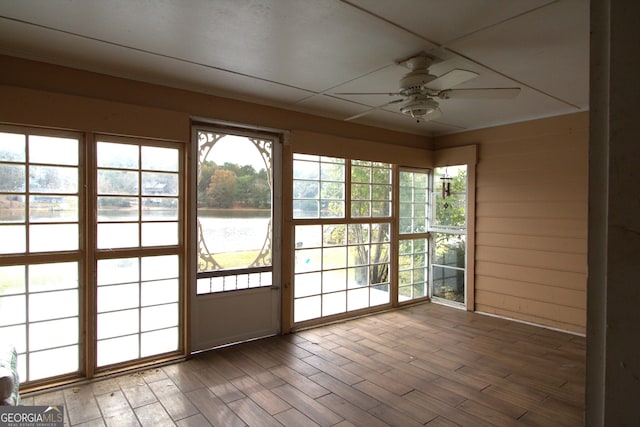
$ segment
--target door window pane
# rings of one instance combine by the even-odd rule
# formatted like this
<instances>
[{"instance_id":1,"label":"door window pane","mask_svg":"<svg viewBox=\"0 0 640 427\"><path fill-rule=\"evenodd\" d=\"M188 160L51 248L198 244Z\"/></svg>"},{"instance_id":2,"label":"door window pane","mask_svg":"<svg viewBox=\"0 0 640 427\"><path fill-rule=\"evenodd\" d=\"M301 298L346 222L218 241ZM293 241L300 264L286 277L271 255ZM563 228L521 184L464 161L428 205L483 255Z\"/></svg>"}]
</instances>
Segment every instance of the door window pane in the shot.
<instances>
[{"instance_id":1,"label":"door window pane","mask_svg":"<svg viewBox=\"0 0 640 427\"><path fill-rule=\"evenodd\" d=\"M400 240L399 244L398 267L398 298L400 302L407 301L428 296L428 239L424 238L415 239Z\"/></svg>"},{"instance_id":2,"label":"door window pane","mask_svg":"<svg viewBox=\"0 0 640 427\"><path fill-rule=\"evenodd\" d=\"M198 130L197 230L198 240L198 294L271 286L273 216L272 212L273 150L274 140ZM313 197L318 198L319 188L316 182ZM320 174L318 170L304 172L316 176ZM254 270L249 272L244 269Z\"/></svg>"},{"instance_id":3,"label":"door window pane","mask_svg":"<svg viewBox=\"0 0 640 427\"><path fill-rule=\"evenodd\" d=\"M439 229L466 229L467 169L465 164L461 166L452 166L444 168L436 168L434 171L434 182L433 203L435 211L433 221L433 227Z\"/></svg>"}]
</instances>

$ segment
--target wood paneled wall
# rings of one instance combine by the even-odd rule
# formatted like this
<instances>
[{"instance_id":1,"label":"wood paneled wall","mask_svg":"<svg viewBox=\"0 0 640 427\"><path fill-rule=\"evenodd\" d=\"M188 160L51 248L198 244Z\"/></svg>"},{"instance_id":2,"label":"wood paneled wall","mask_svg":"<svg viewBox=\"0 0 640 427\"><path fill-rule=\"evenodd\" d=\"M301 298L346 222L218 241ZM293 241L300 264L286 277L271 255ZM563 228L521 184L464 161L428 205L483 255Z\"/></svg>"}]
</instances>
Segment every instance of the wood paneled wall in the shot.
<instances>
[{"instance_id":1,"label":"wood paneled wall","mask_svg":"<svg viewBox=\"0 0 640 427\"><path fill-rule=\"evenodd\" d=\"M580 333L585 333L586 317L588 149L588 113L570 115L468 132L437 138L435 142L438 149L475 143L478 147L476 203L475 310Z\"/></svg>"}]
</instances>

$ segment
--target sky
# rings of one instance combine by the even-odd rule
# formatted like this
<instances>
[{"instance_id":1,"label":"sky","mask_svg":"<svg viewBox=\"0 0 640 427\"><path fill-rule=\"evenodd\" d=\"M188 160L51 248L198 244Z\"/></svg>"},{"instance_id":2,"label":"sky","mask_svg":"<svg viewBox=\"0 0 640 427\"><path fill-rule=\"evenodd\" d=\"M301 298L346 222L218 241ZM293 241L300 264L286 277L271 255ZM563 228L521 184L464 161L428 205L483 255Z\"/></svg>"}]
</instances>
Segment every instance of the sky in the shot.
<instances>
[{"instance_id":1,"label":"sky","mask_svg":"<svg viewBox=\"0 0 640 427\"><path fill-rule=\"evenodd\" d=\"M248 138L234 135L227 135L216 142L207 159L215 162L216 164L221 165L227 162L240 165L241 166L249 164L257 171L266 168L263 158L253 144Z\"/></svg>"}]
</instances>

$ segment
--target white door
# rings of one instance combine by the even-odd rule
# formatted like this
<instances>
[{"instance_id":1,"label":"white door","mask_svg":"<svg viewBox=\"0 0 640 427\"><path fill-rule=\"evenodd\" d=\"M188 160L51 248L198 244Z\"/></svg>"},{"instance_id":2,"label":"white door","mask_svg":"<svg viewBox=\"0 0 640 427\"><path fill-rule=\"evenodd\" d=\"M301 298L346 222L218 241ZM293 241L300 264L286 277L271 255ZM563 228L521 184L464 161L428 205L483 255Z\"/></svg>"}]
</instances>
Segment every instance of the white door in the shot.
<instances>
[{"instance_id":1,"label":"white door","mask_svg":"<svg viewBox=\"0 0 640 427\"><path fill-rule=\"evenodd\" d=\"M196 219L192 228L192 242L196 242L193 264L196 277L192 280L191 317L191 350L196 351L277 334L280 329L280 275L277 269L279 252L274 242L278 242L280 230L280 195L274 182L279 182L280 144L273 135L245 133L236 133L204 126L195 126L193 132L193 166L196 184L192 190L192 199L196 204Z\"/></svg>"}]
</instances>

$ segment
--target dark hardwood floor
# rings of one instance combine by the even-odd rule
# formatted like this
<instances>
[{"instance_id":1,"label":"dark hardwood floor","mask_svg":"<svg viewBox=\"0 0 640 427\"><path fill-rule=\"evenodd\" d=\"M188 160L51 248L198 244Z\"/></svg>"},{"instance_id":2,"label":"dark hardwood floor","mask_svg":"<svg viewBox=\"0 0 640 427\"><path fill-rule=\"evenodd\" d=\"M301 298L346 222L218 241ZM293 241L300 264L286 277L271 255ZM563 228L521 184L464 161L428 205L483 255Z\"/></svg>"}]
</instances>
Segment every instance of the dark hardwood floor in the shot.
<instances>
[{"instance_id":1,"label":"dark hardwood floor","mask_svg":"<svg viewBox=\"0 0 640 427\"><path fill-rule=\"evenodd\" d=\"M22 404L65 405L65 425L76 426L244 426L422 426L507 426L511 425L576 426L584 423L585 338L428 303L421 305L308 330L285 336L269 338L201 354L185 362L25 397Z\"/></svg>"}]
</instances>

